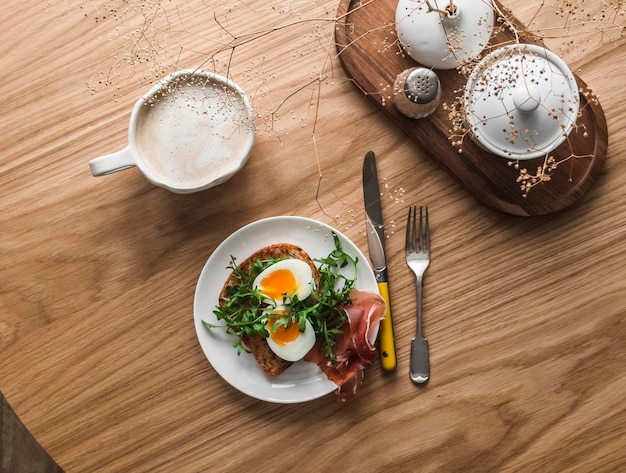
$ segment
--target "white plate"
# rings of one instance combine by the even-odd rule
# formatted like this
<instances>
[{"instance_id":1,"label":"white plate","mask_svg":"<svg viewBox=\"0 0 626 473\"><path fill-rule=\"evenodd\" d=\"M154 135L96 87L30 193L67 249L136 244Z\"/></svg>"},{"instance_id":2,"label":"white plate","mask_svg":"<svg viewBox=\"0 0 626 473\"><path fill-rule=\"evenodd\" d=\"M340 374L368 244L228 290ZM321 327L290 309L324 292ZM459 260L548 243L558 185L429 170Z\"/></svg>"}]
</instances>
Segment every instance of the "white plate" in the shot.
<instances>
[{"instance_id":1,"label":"white plate","mask_svg":"<svg viewBox=\"0 0 626 473\"><path fill-rule=\"evenodd\" d=\"M378 293L375 277L363 253L344 234L321 222L303 217L279 216L264 219L248 224L231 235L218 246L205 265L198 280L194 301L194 319L197 336L205 355L217 373L231 385L247 395L266 401L280 403L294 403L312 400L333 392L337 386L326 377L316 364L302 361L297 362L276 378L264 374L251 354L243 353L239 357L233 345L237 339L235 335L226 333L226 329L208 329L202 325L202 319L213 324L219 323L213 312L218 303L219 294L230 273L229 267L231 254L240 263L256 251L271 244L280 243L289 243L301 246L313 259L326 257L335 248L332 232L336 233L345 252L353 257L358 258L356 287L362 290Z\"/></svg>"}]
</instances>

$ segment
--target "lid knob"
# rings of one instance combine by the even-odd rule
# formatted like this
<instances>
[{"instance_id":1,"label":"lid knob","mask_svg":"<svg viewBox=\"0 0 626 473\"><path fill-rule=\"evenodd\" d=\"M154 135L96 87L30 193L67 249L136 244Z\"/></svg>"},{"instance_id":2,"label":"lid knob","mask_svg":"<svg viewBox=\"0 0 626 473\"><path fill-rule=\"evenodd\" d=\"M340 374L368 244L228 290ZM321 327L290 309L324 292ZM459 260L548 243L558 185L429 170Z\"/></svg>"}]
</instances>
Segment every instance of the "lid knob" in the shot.
<instances>
[{"instance_id":1,"label":"lid knob","mask_svg":"<svg viewBox=\"0 0 626 473\"><path fill-rule=\"evenodd\" d=\"M515 89L513 93L513 102L516 108L525 113L530 113L537 109L541 102L541 92L539 87L535 84L520 84Z\"/></svg>"}]
</instances>

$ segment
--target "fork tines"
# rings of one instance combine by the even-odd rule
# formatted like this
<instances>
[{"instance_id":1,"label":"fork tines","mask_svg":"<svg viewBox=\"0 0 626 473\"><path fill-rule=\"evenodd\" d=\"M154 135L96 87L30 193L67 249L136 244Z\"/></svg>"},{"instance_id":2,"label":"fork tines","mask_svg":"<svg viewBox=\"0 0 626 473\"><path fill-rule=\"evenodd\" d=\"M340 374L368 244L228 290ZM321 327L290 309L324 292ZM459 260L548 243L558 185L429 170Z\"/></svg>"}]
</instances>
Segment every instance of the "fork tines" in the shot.
<instances>
[{"instance_id":1,"label":"fork tines","mask_svg":"<svg viewBox=\"0 0 626 473\"><path fill-rule=\"evenodd\" d=\"M420 204L419 209L419 227L417 223L417 206L410 206L408 212L406 235L405 248L405 253L428 253L430 249L430 238L429 225L428 206L425 206L425 210Z\"/></svg>"}]
</instances>

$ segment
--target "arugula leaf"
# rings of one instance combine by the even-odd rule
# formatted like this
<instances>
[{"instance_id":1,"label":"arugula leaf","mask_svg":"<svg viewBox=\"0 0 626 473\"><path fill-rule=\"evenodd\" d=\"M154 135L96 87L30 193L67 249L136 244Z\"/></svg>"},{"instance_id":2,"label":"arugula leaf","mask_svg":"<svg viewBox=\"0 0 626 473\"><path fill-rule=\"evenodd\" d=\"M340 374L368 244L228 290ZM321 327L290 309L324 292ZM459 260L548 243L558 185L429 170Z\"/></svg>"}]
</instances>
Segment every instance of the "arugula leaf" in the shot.
<instances>
[{"instance_id":1,"label":"arugula leaf","mask_svg":"<svg viewBox=\"0 0 626 473\"><path fill-rule=\"evenodd\" d=\"M234 277L235 283L227 287L223 298L213 312L217 319L226 322L227 332L237 334L237 341L234 345L238 350L239 355L242 351L248 351L242 343L242 337L246 335L260 335L264 337L270 336L265 327L267 319L266 311L268 307L262 292L253 288L253 282L256 277L263 269L277 261L273 260L264 261L258 260L251 263L249 272L243 271L237 266L235 257L231 255L231 262L227 268L231 270ZM204 326L210 329L221 327L202 320Z\"/></svg>"},{"instance_id":2,"label":"arugula leaf","mask_svg":"<svg viewBox=\"0 0 626 473\"><path fill-rule=\"evenodd\" d=\"M320 280L310 297L300 301L295 294L283 302L289 307L289 316L277 318L272 327L272 331L277 330L281 325L287 327L297 322L300 332L304 331L307 319L311 324L317 337L321 342L321 348L327 358L336 364L336 357L334 353L335 337L343 332L342 328L347 321L347 316L340 306L351 303L349 293L355 287L358 259L352 257L343 251L339 237L333 232L334 248L328 256L314 260L319 266ZM268 304L266 298L261 292L252 287L254 280L263 270L280 259L257 260L252 262L249 272L243 271L237 266L235 257L231 255L231 263L227 268L232 270L235 282L232 286L227 287L225 297L220 300L220 304L213 312L219 321L226 321L227 331L238 336L238 340L234 345L238 350L238 354L246 350L241 340L244 335L259 335L263 337L269 336L266 326L270 316L277 317L271 313L274 306ZM201 321L207 329L214 329L222 326Z\"/></svg>"}]
</instances>

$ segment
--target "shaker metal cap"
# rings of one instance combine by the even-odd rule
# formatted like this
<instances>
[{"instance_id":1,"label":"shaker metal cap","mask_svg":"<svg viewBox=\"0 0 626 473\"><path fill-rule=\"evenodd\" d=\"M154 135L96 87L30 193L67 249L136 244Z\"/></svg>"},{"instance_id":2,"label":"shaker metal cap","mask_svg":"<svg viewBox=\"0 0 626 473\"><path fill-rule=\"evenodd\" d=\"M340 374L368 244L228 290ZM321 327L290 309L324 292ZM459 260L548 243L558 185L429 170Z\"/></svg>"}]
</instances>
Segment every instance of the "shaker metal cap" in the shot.
<instances>
[{"instance_id":1,"label":"shaker metal cap","mask_svg":"<svg viewBox=\"0 0 626 473\"><path fill-rule=\"evenodd\" d=\"M404 86L404 90L406 97L414 103L419 104L427 104L433 102L437 97L440 85L439 83L439 79L436 73L430 69L424 68L415 68L407 77Z\"/></svg>"}]
</instances>

